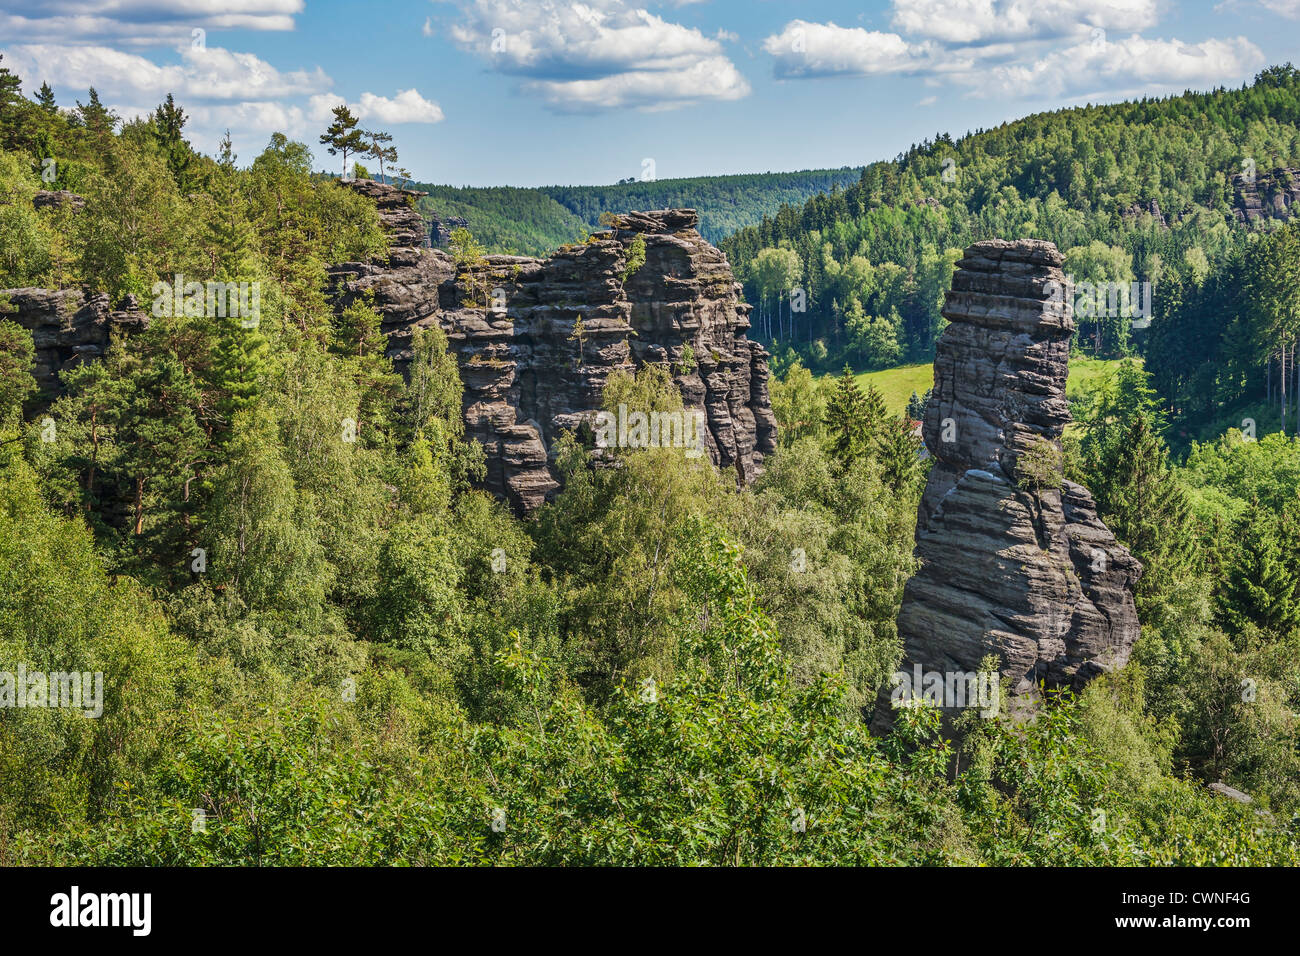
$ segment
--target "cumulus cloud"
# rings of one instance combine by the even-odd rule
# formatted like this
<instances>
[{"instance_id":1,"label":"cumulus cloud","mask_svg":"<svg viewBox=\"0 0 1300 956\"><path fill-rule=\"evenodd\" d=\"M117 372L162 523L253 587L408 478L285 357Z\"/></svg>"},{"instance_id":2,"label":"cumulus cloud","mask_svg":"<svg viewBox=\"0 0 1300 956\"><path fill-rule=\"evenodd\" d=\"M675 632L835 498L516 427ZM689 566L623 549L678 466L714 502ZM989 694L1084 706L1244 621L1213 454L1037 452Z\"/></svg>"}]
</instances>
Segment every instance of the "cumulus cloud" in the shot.
<instances>
[{"instance_id":1,"label":"cumulus cloud","mask_svg":"<svg viewBox=\"0 0 1300 956\"><path fill-rule=\"evenodd\" d=\"M293 30L295 16L303 10L305 0L173 0L163 5L154 0L6 0L5 9L0 12L0 35L10 42L102 44L109 41L132 45L155 45L172 43L181 38L190 38L194 30L242 29L268 31Z\"/></svg>"},{"instance_id":2,"label":"cumulus cloud","mask_svg":"<svg viewBox=\"0 0 1300 956\"><path fill-rule=\"evenodd\" d=\"M899 34L840 27L833 23L813 23L797 19L789 22L780 33L767 37L762 48L773 57L776 76L796 78L837 75L869 75L901 72L916 69L928 59L926 47L910 45Z\"/></svg>"},{"instance_id":3,"label":"cumulus cloud","mask_svg":"<svg viewBox=\"0 0 1300 956\"><path fill-rule=\"evenodd\" d=\"M494 70L521 78L521 90L541 96L557 110L582 110L617 108L668 109L699 101L737 99L750 93L750 86L724 52L720 38L705 36L700 30L667 21L643 9L630 8L623 0L472 0L461 6L461 20L450 27L450 34L460 46L481 56Z\"/></svg>"},{"instance_id":4,"label":"cumulus cloud","mask_svg":"<svg viewBox=\"0 0 1300 956\"><path fill-rule=\"evenodd\" d=\"M893 25L903 33L959 44L1000 39L1057 38L1087 32L1095 28L1127 32L1144 30L1157 24L1158 0L894 0Z\"/></svg>"},{"instance_id":5,"label":"cumulus cloud","mask_svg":"<svg viewBox=\"0 0 1300 956\"><path fill-rule=\"evenodd\" d=\"M274 99L313 93L329 87L330 79L320 68L282 72L253 54L232 52L218 47L183 47L179 63L160 65L142 56L103 46L78 45L28 44L8 48L4 52L31 87L47 81L56 87L84 90L93 85L105 100L158 101L170 91L184 102Z\"/></svg>"},{"instance_id":6,"label":"cumulus cloud","mask_svg":"<svg viewBox=\"0 0 1300 956\"><path fill-rule=\"evenodd\" d=\"M1099 38L1054 51L1028 64L1007 64L961 78L983 95L1018 96L1030 91L1055 95L1088 96L1103 92L1113 95L1179 91L1189 87L1203 87L1247 79L1267 62L1264 53L1245 37L1206 40L1200 43L1146 38L1135 35L1114 41Z\"/></svg>"},{"instance_id":7,"label":"cumulus cloud","mask_svg":"<svg viewBox=\"0 0 1300 956\"><path fill-rule=\"evenodd\" d=\"M795 20L764 41L763 48L772 57L774 74L779 77L868 76L895 73L923 74L931 84L946 82L970 87L972 95L1014 97L1037 96L1119 97L1246 81L1266 60L1259 48L1243 37L1213 38L1197 42L1143 37L1140 32L1158 24L1161 0L894 0L892 23L897 32L885 32ZM1276 7L1300 7L1300 0L1261 0Z\"/></svg>"},{"instance_id":8,"label":"cumulus cloud","mask_svg":"<svg viewBox=\"0 0 1300 956\"><path fill-rule=\"evenodd\" d=\"M357 102L347 102L344 98L331 93L314 96L310 99L308 113L313 120L320 122L329 121L333 107L345 103L361 121L376 121L387 124L418 123L437 123L444 119L443 111L437 103L425 99L416 88L397 92L396 96L389 98L365 91Z\"/></svg>"}]
</instances>

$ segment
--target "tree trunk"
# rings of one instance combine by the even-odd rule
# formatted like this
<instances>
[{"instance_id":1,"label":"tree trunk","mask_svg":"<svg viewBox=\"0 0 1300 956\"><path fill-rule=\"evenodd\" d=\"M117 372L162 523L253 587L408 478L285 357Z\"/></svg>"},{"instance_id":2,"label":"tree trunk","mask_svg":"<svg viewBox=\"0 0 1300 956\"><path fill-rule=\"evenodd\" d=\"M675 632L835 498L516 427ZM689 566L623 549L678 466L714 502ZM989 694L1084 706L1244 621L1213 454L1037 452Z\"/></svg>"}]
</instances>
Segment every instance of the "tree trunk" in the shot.
<instances>
[{"instance_id":1,"label":"tree trunk","mask_svg":"<svg viewBox=\"0 0 1300 956\"><path fill-rule=\"evenodd\" d=\"M143 490L145 479L143 476L137 476L136 482L135 509L136 518L134 532L137 536L142 533L143 511L142 504Z\"/></svg>"},{"instance_id":2,"label":"tree trunk","mask_svg":"<svg viewBox=\"0 0 1300 956\"><path fill-rule=\"evenodd\" d=\"M1284 345L1280 352L1280 402L1281 412L1282 434L1286 434L1287 415L1288 411L1287 390L1287 350Z\"/></svg>"}]
</instances>

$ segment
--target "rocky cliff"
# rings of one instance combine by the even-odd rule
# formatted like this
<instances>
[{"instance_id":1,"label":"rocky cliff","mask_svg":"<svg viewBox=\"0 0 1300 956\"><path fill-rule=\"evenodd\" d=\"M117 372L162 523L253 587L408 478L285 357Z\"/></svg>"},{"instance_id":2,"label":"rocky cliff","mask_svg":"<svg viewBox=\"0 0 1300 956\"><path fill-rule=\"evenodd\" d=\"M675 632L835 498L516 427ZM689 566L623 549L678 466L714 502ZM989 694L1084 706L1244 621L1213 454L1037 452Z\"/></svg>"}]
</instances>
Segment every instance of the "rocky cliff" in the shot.
<instances>
[{"instance_id":1,"label":"rocky cliff","mask_svg":"<svg viewBox=\"0 0 1300 956\"><path fill-rule=\"evenodd\" d=\"M624 214L605 232L541 259L496 255L460 265L444 250L419 248L398 231L386 262L344 263L331 268L332 298L339 309L365 295L382 316L391 358L400 371L411 361L414 331L435 324L442 328L458 360L465 391L464 417L468 436L482 442L487 454L487 487L523 512L539 506L558 486L549 455L559 434L594 418L610 373L655 363L670 368L688 409L703 411L707 425L703 440L715 465L735 471L738 483L752 480L775 447L776 423L769 404L767 351L746 337L750 309L724 256L699 235L693 209ZM644 263L635 265L643 246Z\"/></svg>"},{"instance_id":2,"label":"rocky cliff","mask_svg":"<svg viewBox=\"0 0 1300 956\"><path fill-rule=\"evenodd\" d=\"M558 487L550 457L558 435L595 418L609 374L655 363L669 368L688 408L705 413L704 443L715 465L734 470L738 483L752 480L776 445L776 425L768 397L767 351L746 337L750 310L724 256L699 235L693 209L625 214L607 231L541 259L494 255L459 265L446 251L428 248L428 232L413 202L424 194L362 179L348 185L374 201L392 247L382 261L340 264L329 268L331 299L339 310L364 295L382 315L390 356L400 371L410 363L414 331L435 324L443 329L458 360L465 391L464 417L468 437L481 441L487 453L487 487L523 512L535 508ZM105 295L87 297L77 290L0 289L9 304L5 314L33 332L36 349L35 374L46 402L59 395L59 371L105 353L115 330L128 333L147 324L148 318L132 300L114 311ZM42 195L43 206L85 203L70 193Z\"/></svg>"},{"instance_id":3,"label":"rocky cliff","mask_svg":"<svg viewBox=\"0 0 1300 956\"><path fill-rule=\"evenodd\" d=\"M62 387L58 374L82 362L103 357L110 347L114 334L127 335L148 325L148 316L141 311L133 297L128 297L119 310L110 309L109 297L104 293L88 296L76 289L59 289L20 288L0 291L0 317L12 320L32 333L35 351L33 374L38 384L38 401L51 401L61 393Z\"/></svg>"},{"instance_id":4,"label":"rocky cliff","mask_svg":"<svg viewBox=\"0 0 1300 956\"><path fill-rule=\"evenodd\" d=\"M1142 568L1101 521L1088 489L1062 478L1060 439L1071 417L1065 393L1073 319L1056 246L1039 240L989 240L971 245L960 261L942 313L950 322L937 342L934 389L923 422L924 441L934 460L919 510L916 543L920 569L906 585L898 622L906 673L938 674L951 689L954 675L976 672L985 656L993 656L1010 691L1012 711L1030 707L1040 686L1077 688L1105 670L1124 665L1139 631L1133 592ZM880 692L872 730L884 733L892 724L891 687ZM938 694L946 718L956 715L964 702Z\"/></svg>"},{"instance_id":5,"label":"rocky cliff","mask_svg":"<svg viewBox=\"0 0 1300 956\"><path fill-rule=\"evenodd\" d=\"M1231 177L1234 194L1233 213L1238 222L1247 223L1261 218L1287 220L1296 214L1297 205L1300 201L1300 169L1281 167L1268 172L1257 172L1250 176L1240 173Z\"/></svg>"}]
</instances>

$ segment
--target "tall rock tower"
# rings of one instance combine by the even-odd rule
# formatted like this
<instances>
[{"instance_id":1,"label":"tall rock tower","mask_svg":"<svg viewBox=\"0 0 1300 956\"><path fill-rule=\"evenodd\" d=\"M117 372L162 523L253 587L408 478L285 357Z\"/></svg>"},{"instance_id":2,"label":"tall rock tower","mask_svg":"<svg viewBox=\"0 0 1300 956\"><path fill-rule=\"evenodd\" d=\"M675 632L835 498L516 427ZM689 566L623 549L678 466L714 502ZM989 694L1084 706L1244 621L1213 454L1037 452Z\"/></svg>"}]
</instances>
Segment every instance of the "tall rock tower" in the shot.
<instances>
[{"instance_id":1,"label":"tall rock tower","mask_svg":"<svg viewBox=\"0 0 1300 956\"><path fill-rule=\"evenodd\" d=\"M1071 418L1065 391L1073 319L1058 250L1051 242L988 240L970 246L960 261L942 314L951 322L937 342L934 389L924 417L924 441L934 460L918 513L916 553L922 566L906 585L898 625L905 653L901 676L880 691L872 730L881 734L893 726L895 698L929 696L950 719L963 709L988 703L954 698L952 692L992 654L1012 699L1000 701L1002 709L1023 710L1037 698L1039 686L1079 688L1103 671L1124 665L1140 630L1133 595L1142 567L1099 519L1089 490L1063 478L1060 439ZM923 674L932 695L914 685Z\"/></svg>"}]
</instances>

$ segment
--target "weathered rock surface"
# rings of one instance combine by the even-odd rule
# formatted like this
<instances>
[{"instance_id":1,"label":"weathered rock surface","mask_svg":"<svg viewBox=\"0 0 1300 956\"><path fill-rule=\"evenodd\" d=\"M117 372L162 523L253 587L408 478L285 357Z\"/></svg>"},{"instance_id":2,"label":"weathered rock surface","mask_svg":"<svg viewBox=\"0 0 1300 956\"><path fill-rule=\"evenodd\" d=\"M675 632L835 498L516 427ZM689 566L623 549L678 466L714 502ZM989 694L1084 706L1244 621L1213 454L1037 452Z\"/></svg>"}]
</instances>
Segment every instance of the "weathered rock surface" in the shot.
<instances>
[{"instance_id":1,"label":"weathered rock surface","mask_svg":"<svg viewBox=\"0 0 1300 956\"><path fill-rule=\"evenodd\" d=\"M458 361L465 392L464 416L467 436L483 443L487 458L486 486L522 512L538 507L558 486L551 459L555 439L596 416L609 374L650 364L669 366L687 408L706 413L705 445L715 465L735 470L739 483L752 480L776 445L776 425L768 394L767 351L746 338L751 307L741 300L741 288L722 253L699 236L695 211L680 209L624 214L613 228L541 259L496 255L462 268L443 250L415 248L408 231L396 230L387 262L346 263L331 267L332 297L338 309L369 293L389 339L388 353L400 371L410 363L414 331L436 324L442 328ZM629 252L638 237L645 245L645 263L627 277ZM694 356L694 368L685 359L688 347Z\"/></svg>"},{"instance_id":2,"label":"weathered rock surface","mask_svg":"<svg viewBox=\"0 0 1300 956\"><path fill-rule=\"evenodd\" d=\"M960 262L943 313L950 322L937 343L934 388L923 422L924 443L935 460L919 509L916 552L922 566L906 586L898 622L906 672L975 672L988 654L997 658L1001 675L1009 684L1013 711L1031 707L1040 686L1079 688L1096 675L1125 663L1140 630L1133 595L1142 568L1101 521L1088 489L1062 478L1059 441L1071 417L1065 394L1070 336L1074 328L1069 297L1063 295L1062 259L1054 244L1036 240L989 240L971 245ZM884 733L893 723L888 686L880 692L872 730ZM958 712L948 705L946 719Z\"/></svg>"},{"instance_id":3,"label":"weathered rock surface","mask_svg":"<svg viewBox=\"0 0 1300 956\"><path fill-rule=\"evenodd\" d=\"M443 246L449 243L453 231L459 228L470 228L469 219L454 216L440 217L436 215L430 216L429 235L430 245Z\"/></svg>"},{"instance_id":4,"label":"weathered rock surface","mask_svg":"<svg viewBox=\"0 0 1300 956\"><path fill-rule=\"evenodd\" d=\"M1232 178L1234 193L1233 213L1239 222L1245 223L1264 218L1287 220L1300 213L1300 208L1295 204L1300 203L1300 169L1281 167L1268 172L1256 172L1252 180L1244 173L1235 174Z\"/></svg>"},{"instance_id":5,"label":"weathered rock surface","mask_svg":"<svg viewBox=\"0 0 1300 956\"><path fill-rule=\"evenodd\" d=\"M373 180L349 180L348 186L375 202L381 222L394 244L406 247L428 246L428 236L424 219L415 208L415 201L428 194L419 191L403 189Z\"/></svg>"},{"instance_id":6,"label":"weathered rock surface","mask_svg":"<svg viewBox=\"0 0 1300 956\"><path fill-rule=\"evenodd\" d=\"M437 324L446 334L465 387L464 414L467 436L483 443L487 458L486 487L523 512L535 508L559 487L552 466L553 444L560 434L595 418L609 374L655 363L669 368L688 408L705 413L704 443L715 465L735 470L738 483L751 481L776 446L776 423L769 401L767 351L746 337L750 310L723 254L698 235L694 210L665 210L624 215L612 229L541 259L497 255L461 268L446 251L428 248L424 222L411 204L420 193L362 179L349 185L375 201L392 244L386 260L330 266L330 291L337 309L367 294L382 316L390 355L400 372L410 363L415 330ZM62 390L57 373L79 362L106 354L114 330L126 333L147 326L148 318L132 299L113 311L105 294L87 298L79 290L0 289L10 303L7 315L34 333L37 379L46 402ZM645 263L629 275L629 254L637 238L644 243Z\"/></svg>"},{"instance_id":7,"label":"weathered rock surface","mask_svg":"<svg viewBox=\"0 0 1300 956\"><path fill-rule=\"evenodd\" d=\"M108 296L101 293L88 298L81 291L72 289L54 290L34 288L0 290L0 317L12 320L32 333L35 350L34 374L41 399L51 400L61 393L60 372L85 361L103 357L110 347L114 332L125 335L147 326L149 319L130 296L119 310L111 310Z\"/></svg>"},{"instance_id":8,"label":"weathered rock surface","mask_svg":"<svg viewBox=\"0 0 1300 956\"><path fill-rule=\"evenodd\" d=\"M79 212L87 205L84 197L66 190L55 191L39 190L34 195L32 201L34 207L39 210L69 208L74 212Z\"/></svg>"}]
</instances>

